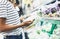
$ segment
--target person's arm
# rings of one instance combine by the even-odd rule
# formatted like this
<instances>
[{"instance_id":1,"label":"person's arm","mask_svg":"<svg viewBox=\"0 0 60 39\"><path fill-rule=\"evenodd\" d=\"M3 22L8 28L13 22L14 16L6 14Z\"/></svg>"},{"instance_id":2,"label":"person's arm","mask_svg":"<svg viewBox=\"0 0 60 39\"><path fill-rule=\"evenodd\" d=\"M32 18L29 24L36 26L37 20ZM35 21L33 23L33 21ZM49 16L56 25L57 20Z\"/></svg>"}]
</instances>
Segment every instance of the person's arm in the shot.
<instances>
[{"instance_id":1,"label":"person's arm","mask_svg":"<svg viewBox=\"0 0 60 39\"><path fill-rule=\"evenodd\" d=\"M4 23L6 23L6 19L4 18L0 18L0 32L4 32L16 29L17 28L24 26L27 26L32 23L32 21L28 21L24 22L19 25L9 25Z\"/></svg>"}]
</instances>

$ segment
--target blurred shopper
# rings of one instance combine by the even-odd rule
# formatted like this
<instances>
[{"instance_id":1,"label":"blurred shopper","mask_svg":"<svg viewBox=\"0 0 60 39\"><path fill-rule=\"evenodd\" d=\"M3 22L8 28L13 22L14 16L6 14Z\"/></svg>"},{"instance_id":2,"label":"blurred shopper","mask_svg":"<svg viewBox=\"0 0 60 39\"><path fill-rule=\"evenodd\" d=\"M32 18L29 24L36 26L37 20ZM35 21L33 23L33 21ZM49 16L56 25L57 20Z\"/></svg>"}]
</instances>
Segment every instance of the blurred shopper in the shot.
<instances>
[{"instance_id":1,"label":"blurred shopper","mask_svg":"<svg viewBox=\"0 0 60 39\"><path fill-rule=\"evenodd\" d=\"M21 31L21 27L27 26L31 24L33 21L33 20L26 21L21 23L20 22L19 16L17 12L13 6L12 3L6 0L0 0L0 33L1 33L6 37L3 39L22 39Z\"/></svg>"}]
</instances>

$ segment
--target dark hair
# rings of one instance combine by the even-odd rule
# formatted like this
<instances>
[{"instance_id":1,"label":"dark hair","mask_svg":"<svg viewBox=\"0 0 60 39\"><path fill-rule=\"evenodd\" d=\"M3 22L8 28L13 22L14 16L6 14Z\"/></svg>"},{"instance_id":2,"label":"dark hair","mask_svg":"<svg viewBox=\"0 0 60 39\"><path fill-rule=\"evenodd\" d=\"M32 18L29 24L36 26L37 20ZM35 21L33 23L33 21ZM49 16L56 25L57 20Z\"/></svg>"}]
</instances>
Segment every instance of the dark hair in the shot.
<instances>
[{"instance_id":1,"label":"dark hair","mask_svg":"<svg viewBox=\"0 0 60 39\"><path fill-rule=\"evenodd\" d=\"M19 0L16 0L16 4L19 5Z\"/></svg>"}]
</instances>

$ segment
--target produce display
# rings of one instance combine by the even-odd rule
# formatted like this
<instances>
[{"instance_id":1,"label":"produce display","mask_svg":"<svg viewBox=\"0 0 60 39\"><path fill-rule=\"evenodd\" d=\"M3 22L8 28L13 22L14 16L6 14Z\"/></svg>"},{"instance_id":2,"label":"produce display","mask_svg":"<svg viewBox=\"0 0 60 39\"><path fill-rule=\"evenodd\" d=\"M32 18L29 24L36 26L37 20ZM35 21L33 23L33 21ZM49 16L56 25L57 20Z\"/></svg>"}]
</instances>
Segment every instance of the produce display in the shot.
<instances>
[{"instance_id":1,"label":"produce display","mask_svg":"<svg viewBox=\"0 0 60 39\"><path fill-rule=\"evenodd\" d=\"M56 27L55 25L53 26L52 27L52 23L47 21L43 19L40 19L43 17L49 17L47 18L51 17L56 18L56 19L60 17L60 4L59 4L55 6L53 4L51 5L46 5L40 6L40 9L36 11L38 12L33 12L37 14L33 14L31 18L33 18L36 20L30 25L29 29L26 30L26 31L28 34L29 39L60 39L60 25L57 24L57 20L56 23ZM52 5L53 5L53 6L52 7ZM34 17L35 17L36 18L34 18ZM53 20L53 19L52 18L52 20ZM59 18L59 20L60 20L60 19ZM43 20L43 23L42 21ZM59 22L58 21L58 23L59 23Z\"/></svg>"},{"instance_id":2,"label":"produce display","mask_svg":"<svg viewBox=\"0 0 60 39\"><path fill-rule=\"evenodd\" d=\"M59 5L52 7L54 6L47 5L43 7L40 9L40 13L42 13L42 16L45 17L60 17L60 5L58 4Z\"/></svg>"},{"instance_id":3,"label":"produce display","mask_svg":"<svg viewBox=\"0 0 60 39\"><path fill-rule=\"evenodd\" d=\"M54 8L49 8L48 10L45 10L45 12L43 14L41 10L40 12L38 11L36 12L37 14L33 16L35 17L35 21L33 22L33 24L30 25L31 27L26 32L28 33L28 37L29 37L29 39L60 39L60 32L59 31L60 31L60 27L59 27L60 25L57 25L56 29L54 29L54 30L52 28L54 28L54 27L52 27L52 23L49 22L48 21L43 21L43 22L41 21L42 19L40 17L42 17L42 15L44 15L44 17L46 16L46 17L60 17L59 13L56 13L58 11L59 12L59 9L56 9L55 7ZM50 33L53 30L52 34ZM45 13L45 12L47 12ZM34 26L32 27L32 26ZM50 13L51 12L51 13Z\"/></svg>"},{"instance_id":4,"label":"produce display","mask_svg":"<svg viewBox=\"0 0 60 39\"><path fill-rule=\"evenodd\" d=\"M28 34L29 39L60 39L60 26L59 28L60 24L59 26L58 24L56 29L54 29L53 34L48 33L51 32L52 24L48 22L44 21L43 25L41 25L41 22L36 23L34 26L35 27L31 27L26 31Z\"/></svg>"}]
</instances>

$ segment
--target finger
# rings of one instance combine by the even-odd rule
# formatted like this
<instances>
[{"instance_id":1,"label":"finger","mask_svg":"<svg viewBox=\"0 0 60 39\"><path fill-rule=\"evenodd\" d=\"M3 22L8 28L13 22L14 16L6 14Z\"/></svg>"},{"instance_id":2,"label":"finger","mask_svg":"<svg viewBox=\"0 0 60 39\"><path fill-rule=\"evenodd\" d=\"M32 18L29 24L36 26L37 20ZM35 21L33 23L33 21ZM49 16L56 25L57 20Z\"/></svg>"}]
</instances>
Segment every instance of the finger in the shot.
<instances>
[{"instance_id":1,"label":"finger","mask_svg":"<svg viewBox=\"0 0 60 39\"><path fill-rule=\"evenodd\" d=\"M27 22L31 22L31 20L29 21L25 21Z\"/></svg>"},{"instance_id":2,"label":"finger","mask_svg":"<svg viewBox=\"0 0 60 39\"><path fill-rule=\"evenodd\" d=\"M29 22L31 24L34 22Z\"/></svg>"}]
</instances>

